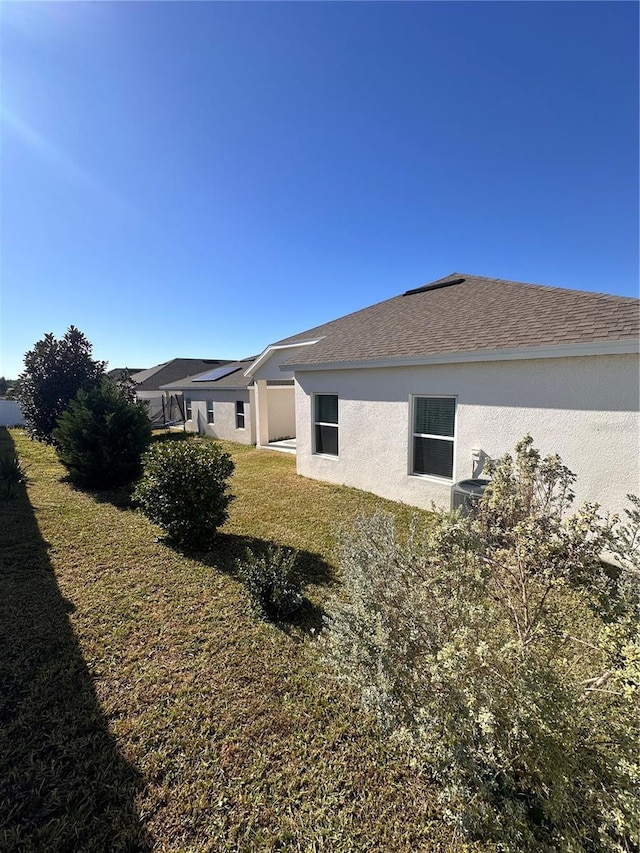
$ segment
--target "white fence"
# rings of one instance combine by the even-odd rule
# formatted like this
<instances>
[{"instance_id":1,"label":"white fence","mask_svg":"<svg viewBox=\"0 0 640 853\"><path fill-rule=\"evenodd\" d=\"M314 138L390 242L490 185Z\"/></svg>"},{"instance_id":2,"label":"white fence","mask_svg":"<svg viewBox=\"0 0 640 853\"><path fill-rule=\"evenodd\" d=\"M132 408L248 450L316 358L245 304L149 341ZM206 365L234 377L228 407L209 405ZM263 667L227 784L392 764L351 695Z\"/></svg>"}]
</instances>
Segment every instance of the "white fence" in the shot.
<instances>
[{"instance_id":1,"label":"white fence","mask_svg":"<svg viewBox=\"0 0 640 853\"><path fill-rule=\"evenodd\" d=\"M0 399L0 427L17 426L23 425L24 421L21 410L17 402L13 400L8 400Z\"/></svg>"}]
</instances>

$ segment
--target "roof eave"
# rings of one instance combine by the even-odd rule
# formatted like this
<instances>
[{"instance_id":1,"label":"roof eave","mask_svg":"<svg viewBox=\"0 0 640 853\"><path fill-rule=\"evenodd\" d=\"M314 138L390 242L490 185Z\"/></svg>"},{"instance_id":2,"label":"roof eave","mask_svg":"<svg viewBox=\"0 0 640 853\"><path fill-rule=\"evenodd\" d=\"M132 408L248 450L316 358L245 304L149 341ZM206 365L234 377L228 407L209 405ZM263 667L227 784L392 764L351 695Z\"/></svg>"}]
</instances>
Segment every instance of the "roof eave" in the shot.
<instances>
[{"instance_id":1,"label":"roof eave","mask_svg":"<svg viewBox=\"0 0 640 853\"><path fill-rule=\"evenodd\" d=\"M229 385L221 386L214 383L199 382L187 385L183 383L173 383L162 386L158 390L165 391L186 391L195 390L218 391L229 391L246 390L252 383L231 386Z\"/></svg>"},{"instance_id":2,"label":"roof eave","mask_svg":"<svg viewBox=\"0 0 640 853\"><path fill-rule=\"evenodd\" d=\"M252 377L262 364L266 362L275 352L286 349L296 349L302 347L309 346L317 343L321 338L309 339L287 344L273 344L268 346L255 360L244 373L244 377Z\"/></svg>"},{"instance_id":3,"label":"roof eave","mask_svg":"<svg viewBox=\"0 0 640 853\"><path fill-rule=\"evenodd\" d=\"M396 367L424 366L442 364L556 358L601 355L635 354L640 352L640 341L636 338L601 341L534 347L524 347L444 353L410 357L393 357L320 363L287 363L280 366L282 371L312 371Z\"/></svg>"}]
</instances>

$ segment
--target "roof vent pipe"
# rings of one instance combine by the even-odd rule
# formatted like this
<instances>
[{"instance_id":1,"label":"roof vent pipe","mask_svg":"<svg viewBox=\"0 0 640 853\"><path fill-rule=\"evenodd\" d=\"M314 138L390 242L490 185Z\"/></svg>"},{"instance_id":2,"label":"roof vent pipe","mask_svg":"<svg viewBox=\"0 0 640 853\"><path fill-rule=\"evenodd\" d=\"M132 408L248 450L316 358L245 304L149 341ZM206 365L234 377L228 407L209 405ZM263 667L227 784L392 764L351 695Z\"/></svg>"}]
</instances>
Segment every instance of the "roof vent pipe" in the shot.
<instances>
[{"instance_id":1,"label":"roof vent pipe","mask_svg":"<svg viewBox=\"0 0 640 853\"><path fill-rule=\"evenodd\" d=\"M465 278L461 277L440 282L430 284L406 291L402 296L406 296L424 292L448 287L465 282Z\"/></svg>"}]
</instances>

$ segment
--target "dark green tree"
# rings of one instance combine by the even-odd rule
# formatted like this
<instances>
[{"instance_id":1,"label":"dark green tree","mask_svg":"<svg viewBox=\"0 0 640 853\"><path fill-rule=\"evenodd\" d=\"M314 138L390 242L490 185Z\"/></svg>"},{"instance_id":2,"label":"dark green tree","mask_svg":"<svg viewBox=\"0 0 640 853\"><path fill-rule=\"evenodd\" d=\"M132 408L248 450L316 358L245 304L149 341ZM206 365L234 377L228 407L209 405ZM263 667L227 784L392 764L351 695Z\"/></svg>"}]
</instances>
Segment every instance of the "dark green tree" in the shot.
<instances>
[{"instance_id":1,"label":"dark green tree","mask_svg":"<svg viewBox=\"0 0 640 853\"><path fill-rule=\"evenodd\" d=\"M151 439L151 431L145 405L130 402L122 391L106 378L99 385L87 390L81 389L60 417L53 433L53 439L62 462L68 470L73 480L81 485L98 488L108 488L123 485L132 481L142 472L141 458Z\"/></svg>"},{"instance_id":2,"label":"dark green tree","mask_svg":"<svg viewBox=\"0 0 640 853\"><path fill-rule=\"evenodd\" d=\"M33 437L48 442L52 442L52 434L58 419L81 388L89 388L98 385L104 376L105 362L92 359L92 346L82 332L72 325L61 339L57 340L51 332L34 345L33 349L26 353L24 360L25 370L20 376L18 397L26 424Z\"/></svg>"},{"instance_id":3,"label":"dark green tree","mask_svg":"<svg viewBox=\"0 0 640 853\"><path fill-rule=\"evenodd\" d=\"M0 378L0 397L4 397L5 396L7 391L8 385L6 378L2 375Z\"/></svg>"},{"instance_id":4,"label":"dark green tree","mask_svg":"<svg viewBox=\"0 0 640 853\"><path fill-rule=\"evenodd\" d=\"M124 368L117 378L110 377L110 380L114 386L118 389L129 402L136 402L136 384L132 378L132 373L128 368Z\"/></svg>"}]
</instances>

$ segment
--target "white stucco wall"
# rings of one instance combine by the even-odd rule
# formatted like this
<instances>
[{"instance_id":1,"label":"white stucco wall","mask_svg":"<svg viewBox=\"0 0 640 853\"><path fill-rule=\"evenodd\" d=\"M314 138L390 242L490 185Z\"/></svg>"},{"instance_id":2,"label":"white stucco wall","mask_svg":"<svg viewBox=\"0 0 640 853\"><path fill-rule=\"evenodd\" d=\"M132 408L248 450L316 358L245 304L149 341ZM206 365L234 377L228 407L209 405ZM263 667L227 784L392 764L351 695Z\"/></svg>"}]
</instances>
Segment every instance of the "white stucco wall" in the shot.
<instances>
[{"instance_id":1,"label":"white stucco wall","mask_svg":"<svg viewBox=\"0 0 640 853\"><path fill-rule=\"evenodd\" d=\"M269 442L285 438L294 438L296 434L295 391L293 386L267 386L268 414L268 424Z\"/></svg>"},{"instance_id":2,"label":"white stucco wall","mask_svg":"<svg viewBox=\"0 0 640 853\"><path fill-rule=\"evenodd\" d=\"M245 444L251 444L255 442L252 421L252 415L248 390L206 392L206 390L185 390L184 399L190 398L192 402L192 419L186 422L185 427L187 431L194 431L217 438ZM236 429L236 409L235 405L237 400L242 400L244 404L245 420L245 429ZM214 424L207 424L207 400L214 400Z\"/></svg>"},{"instance_id":3,"label":"white stucco wall","mask_svg":"<svg viewBox=\"0 0 640 853\"><path fill-rule=\"evenodd\" d=\"M261 360L257 368L252 368L252 376L255 381L262 380L276 380L293 379L293 371L286 368L280 369L284 362L293 358L300 348L288 346L287 347L275 348L266 351L265 358Z\"/></svg>"},{"instance_id":4,"label":"white stucco wall","mask_svg":"<svg viewBox=\"0 0 640 853\"><path fill-rule=\"evenodd\" d=\"M294 372L290 369L281 367L285 361L290 360L301 347L282 346L268 347L257 360L258 367L252 366L252 376L254 380L256 423L256 442L258 446L267 446L269 442L284 438L294 438L296 434L296 414L295 393L293 385L289 386L267 385L268 381L294 380Z\"/></svg>"},{"instance_id":5,"label":"white stucco wall","mask_svg":"<svg viewBox=\"0 0 640 853\"><path fill-rule=\"evenodd\" d=\"M577 477L576 503L593 499L612 512L624 508L626 492L640 493L639 356L620 355L489 362L418 367L296 372L297 470L302 475L361 488L391 499L428 509L431 501L448 508L451 483L472 476L472 449L477 448L493 458L513 449L517 439L530 432L536 446L543 454L558 452ZM439 395L457 397L453 480L409 475L411 430L409 418L411 395ZM339 458L313 455L312 393L333 393L339 397Z\"/></svg>"}]
</instances>

